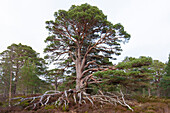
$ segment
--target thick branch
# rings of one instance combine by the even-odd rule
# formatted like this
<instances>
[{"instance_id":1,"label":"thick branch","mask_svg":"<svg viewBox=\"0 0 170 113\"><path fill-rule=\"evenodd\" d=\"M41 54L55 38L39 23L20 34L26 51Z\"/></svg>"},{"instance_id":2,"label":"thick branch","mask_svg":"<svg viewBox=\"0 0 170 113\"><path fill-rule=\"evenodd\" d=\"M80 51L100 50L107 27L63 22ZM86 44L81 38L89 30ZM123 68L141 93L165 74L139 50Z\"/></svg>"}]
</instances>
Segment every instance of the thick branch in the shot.
<instances>
[{"instance_id":1,"label":"thick branch","mask_svg":"<svg viewBox=\"0 0 170 113\"><path fill-rule=\"evenodd\" d=\"M91 64L95 63L97 61L95 60L89 62L83 67L86 68Z\"/></svg>"},{"instance_id":2,"label":"thick branch","mask_svg":"<svg viewBox=\"0 0 170 113\"><path fill-rule=\"evenodd\" d=\"M117 69L113 66L102 66L104 67L96 68L91 68L84 71L83 70L82 76L86 74L87 72L92 71L106 71L110 69L110 70L114 70Z\"/></svg>"},{"instance_id":3,"label":"thick branch","mask_svg":"<svg viewBox=\"0 0 170 113\"><path fill-rule=\"evenodd\" d=\"M103 69L99 68L91 68L89 69L88 69L84 71L83 70L82 76L86 74L87 72L92 71L98 71Z\"/></svg>"}]
</instances>

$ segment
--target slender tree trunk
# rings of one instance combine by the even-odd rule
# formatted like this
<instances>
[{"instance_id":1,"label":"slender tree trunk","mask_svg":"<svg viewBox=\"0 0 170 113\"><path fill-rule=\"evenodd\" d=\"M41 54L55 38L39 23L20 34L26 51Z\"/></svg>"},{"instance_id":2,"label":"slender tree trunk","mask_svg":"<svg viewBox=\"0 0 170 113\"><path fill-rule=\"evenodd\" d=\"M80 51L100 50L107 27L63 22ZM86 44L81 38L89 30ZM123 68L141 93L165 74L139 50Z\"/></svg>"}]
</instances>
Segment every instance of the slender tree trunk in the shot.
<instances>
[{"instance_id":1,"label":"slender tree trunk","mask_svg":"<svg viewBox=\"0 0 170 113\"><path fill-rule=\"evenodd\" d=\"M13 88L13 92L14 96L16 93L16 86L17 86L15 82L14 84Z\"/></svg>"},{"instance_id":2,"label":"slender tree trunk","mask_svg":"<svg viewBox=\"0 0 170 113\"><path fill-rule=\"evenodd\" d=\"M145 95L145 88L142 89L143 94L143 98Z\"/></svg>"},{"instance_id":3,"label":"slender tree trunk","mask_svg":"<svg viewBox=\"0 0 170 113\"><path fill-rule=\"evenodd\" d=\"M14 85L13 90L13 94L16 94L17 88L18 78L18 74L19 68L18 70L19 67L17 65L17 71L16 72Z\"/></svg>"},{"instance_id":4,"label":"slender tree trunk","mask_svg":"<svg viewBox=\"0 0 170 113\"><path fill-rule=\"evenodd\" d=\"M151 90L152 89L148 88L148 95L150 98L151 94Z\"/></svg>"},{"instance_id":5,"label":"slender tree trunk","mask_svg":"<svg viewBox=\"0 0 170 113\"><path fill-rule=\"evenodd\" d=\"M6 97L6 90L4 89L3 93L3 97Z\"/></svg>"},{"instance_id":6,"label":"slender tree trunk","mask_svg":"<svg viewBox=\"0 0 170 113\"><path fill-rule=\"evenodd\" d=\"M157 97L160 97L160 89L159 85L160 81L160 76L158 76L159 78L158 77L157 89L156 93L157 91Z\"/></svg>"},{"instance_id":7,"label":"slender tree trunk","mask_svg":"<svg viewBox=\"0 0 170 113\"><path fill-rule=\"evenodd\" d=\"M11 94L12 90L12 71L11 69L10 76L10 80L9 93L9 108L11 106L11 102L12 92Z\"/></svg>"},{"instance_id":8,"label":"slender tree trunk","mask_svg":"<svg viewBox=\"0 0 170 113\"><path fill-rule=\"evenodd\" d=\"M6 80L5 83L3 87L4 87L3 92L3 97L8 97L9 93L9 85ZM9 79L8 83L10 81Z\"/></svg>"},{"instance_id":9,"label":"slender tree trunk","mask_svg":"<svg viewBox=\"0 0 170 113\"><path fill-rule=\"evenodd\" d=\"M18 79L18 75L16 73L15 81L14 82L13 93L14 95L17 94L17 87Z\"/></svg>"},{"instance_id":10,"label":"slender tree trunk","mask_svg":"<svg viewBox=\"0 0 170 113\"><path fill-rule=\"evenodd\" d=\"M160 90L158 85L157 89L156 93L157 91L157 97L160 97Z\"/></svg>"},{"instance_id":11,"label":"slender tree trunk","mask_svg":"<svg viewBox=\"0 0 170 113\"><path fill-rule=\"evenodd\" d=\"M58 80L56 76L55 78L55 90L59 89L58 88L58 81L57 83Z\"/></svg>"},{"instance_id":12,"label":"slender tree trunk","mask_svg":"<svg viewBox=\"0 0 170 113\"><path fill-rule=\"evenodd\" d=\"M26 96L27 96L29 92L28 91L28 86L26 86Z\"/></svg>"}]
</instances>

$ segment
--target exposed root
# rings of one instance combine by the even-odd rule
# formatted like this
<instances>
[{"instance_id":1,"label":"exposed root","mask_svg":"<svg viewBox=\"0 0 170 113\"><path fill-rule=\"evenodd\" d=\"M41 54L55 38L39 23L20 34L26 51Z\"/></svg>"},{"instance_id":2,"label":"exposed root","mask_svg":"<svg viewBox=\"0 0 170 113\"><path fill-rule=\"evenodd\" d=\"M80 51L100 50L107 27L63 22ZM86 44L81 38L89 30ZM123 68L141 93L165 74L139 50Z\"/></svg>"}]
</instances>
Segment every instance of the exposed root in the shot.
<instances>
[{"instance_id":1,"label":"exposed root","mask_svg":"<svg viewBox=\"0 0 170 113\"><path fill-rule=\"evenodd\" d=\"M120 95L116 95L112 93L106 92L108 93L102 93L100 90L100 95L90 95L88 94L84 91L77 91L74 89L68 89L70 90L65 90L64 92L49 90L51 91L46 91L43 95L39 96L24 98L20 97L14 98L11 99L14 101L19 99L19 102L14 104L14 105L18 105L22 102L25 101L29 102L29 105L24 109L38 109L38 108L46 105L53 104L57 107L57 106L61 106L64 105L66 109L66 105L67 107L71 101L75 103L75 104L79 104L88 103L88 102L92 104L92 106L95 106L95 102L97 102L101 103L101 107L104 104L110 104L115 105L119 104L128 108L132 111L134 110L125 102L124 96L122 92L123 91L120 91Z\"/></svg>"}]
</instances>

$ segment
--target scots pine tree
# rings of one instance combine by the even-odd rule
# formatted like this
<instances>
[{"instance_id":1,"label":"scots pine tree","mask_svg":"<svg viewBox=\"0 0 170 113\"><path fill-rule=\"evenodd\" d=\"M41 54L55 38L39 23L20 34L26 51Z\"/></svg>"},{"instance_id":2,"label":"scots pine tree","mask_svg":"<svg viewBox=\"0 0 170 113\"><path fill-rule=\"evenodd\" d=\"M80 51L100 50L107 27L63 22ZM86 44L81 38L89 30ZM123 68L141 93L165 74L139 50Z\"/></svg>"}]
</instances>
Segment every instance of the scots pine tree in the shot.
<instances>
[{"instance_id":1,"label":"scots pine tree","mask_svg":"<svg viewBox=\"0 0 170 113\"><path fill-rule=\"evenodd\" d=\"M45 41L47 45L44 51L47 55L46 57L52 62L56 63L58 69L71 70L75 69L76 79L76 89L79 90L85 86L85 84L88 84L88 80L92 77L92 73L98 71L103 70L109 67L112 68L108 59L114 59L112 55L119 55L122 50L120 46L121 42L126 42L130 39L130 35L125 31L123 26L119 23L117 24L113 24L107 20L107 16L103 14L103 12L95 6L92 6L86 3L79 6L72 5L68 11L64 10L60 10L54 14L54 20L46 21L47 27L46 27L49 31L49 35Z\"/></svg>"},{"instance_id":2,"label":"scots pine tree","mask_svg":"<svg viewBox=\"0 0 170 113\"><path fill-rule=\"evenodd\" d=\"M165 96L170 97L170 56L169 54L169 59L166 66L165 71L165 75L164 75L162 80L161 81L161 85L163 92L163 94L161 95Z\"/></svg>"},{"instance_id":3,"label":"scots pine tree","mask_svg":"<svg viewBox=\"0 0 170 113\"><path fill-rule=\"evenodd\" d=\"M29 60L32 64L34 62L36 66L37 70L37 75L43 75L44 72L46 68L44 59L40 58L38 53L29 46L25 45L23 45L21 43L17 44L13 44L7 47L8 48L1 53L0 54L1 59L0 60L2 68L4 78L6 76L10 76L12 81L10 87L11 85L13 94L16 94L18 81L22 75L20 74L19 74L26 61L29 59Z\"/></svg>"}]
</instances>

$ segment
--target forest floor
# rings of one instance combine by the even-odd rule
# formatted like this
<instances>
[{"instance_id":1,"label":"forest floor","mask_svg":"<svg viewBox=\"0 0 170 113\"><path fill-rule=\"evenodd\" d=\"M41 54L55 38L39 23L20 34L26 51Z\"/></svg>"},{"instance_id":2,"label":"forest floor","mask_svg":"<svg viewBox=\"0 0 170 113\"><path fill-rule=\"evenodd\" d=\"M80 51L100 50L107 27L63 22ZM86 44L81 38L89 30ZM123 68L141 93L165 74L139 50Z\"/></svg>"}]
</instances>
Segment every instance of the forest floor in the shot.
<instances>
[{"instance_id":1,"label":"forest floor","mask_svg":"<svg viewBox=\"0 0 170 113\"><path fill-rule=\"evenodd\" d=\"M7 107L7 103L5 98L0 97L0 113L170 113L170 99L160 98L153 97L147 98L149 97L143 97L135 96L133 99L125 101L128 102L131 107L132 107L134 111L133 112L126 107L124 107L120 105L114 106L116 105L105 105L101 106L101 104L95 104L95 106L92 106L91 103L84 104L80 105L69 105L69 107L67 108L63 107L57 108L56 107L52 105L48 105L39 109L33 110L25 110L24 111L23 106L19 106Z\"/></svg>"}]
</instances>

